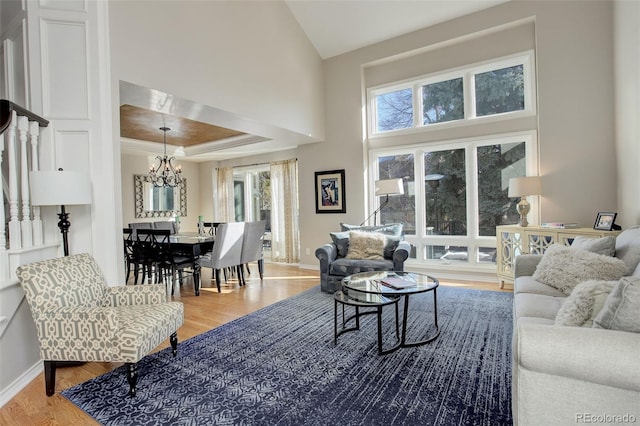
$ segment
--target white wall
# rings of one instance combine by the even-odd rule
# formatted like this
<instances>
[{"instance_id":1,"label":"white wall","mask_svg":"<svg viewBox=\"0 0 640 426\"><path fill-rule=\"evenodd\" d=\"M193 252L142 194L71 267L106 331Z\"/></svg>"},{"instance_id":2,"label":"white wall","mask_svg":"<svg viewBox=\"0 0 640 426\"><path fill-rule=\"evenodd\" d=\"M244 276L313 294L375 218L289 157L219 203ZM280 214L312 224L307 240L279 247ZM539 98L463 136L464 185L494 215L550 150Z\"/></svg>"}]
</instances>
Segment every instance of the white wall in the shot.
<instances>
[{"instance_id":1,"label":"white wall","mask_svg":"<svg viewBox=\"0 0 640 426\"><path fill-rule=\"evenodd\" d=\"M640 44L640 2L632 1L615 1L615 83L616 104L615 108L616 122L616 146L618 177L617 191L618 197L618 210L620 219L616 221L624 227L640 224L640 83L640 52L637 48Z\"/></svg>"},{"instance_id":2,"label":"white wall","mask_svg":"<svg viewBox=\"0 0 640 426\"><path fill-rule=\"evenodd\" d=\"M613 3L606 1L574 2L511 1L502 5L360 49L324 61L325 88L326 142L300 147L300 218L303 264L317 264L312 250L329 240L328 233L339 228L339 222L360 223L365 216L367 165L366 158L367 147L362 123L363 87L363 71L368 65L436 46L444 46L442 51L458 55L459 61L473 61L477 52L456 49L450 41L471 36L525 19L535 19L535 34L538 88L538 122L533 124L539 130L540 172L544 177L545 195L541 200L541 221L572 220L590 227L598 211L616 211L617 199L615 188L618 184L614 141L613 56ZM346 168L346 194L347 212L343 214L314 214L313 171L339 169ZM310 248L312 254L305 257L306 248ZM511 43L510 39L494 43ZM423 72L415 65L417 75ZM620 218L628 222L635 219Z\"/></svg>"}]
</instances>

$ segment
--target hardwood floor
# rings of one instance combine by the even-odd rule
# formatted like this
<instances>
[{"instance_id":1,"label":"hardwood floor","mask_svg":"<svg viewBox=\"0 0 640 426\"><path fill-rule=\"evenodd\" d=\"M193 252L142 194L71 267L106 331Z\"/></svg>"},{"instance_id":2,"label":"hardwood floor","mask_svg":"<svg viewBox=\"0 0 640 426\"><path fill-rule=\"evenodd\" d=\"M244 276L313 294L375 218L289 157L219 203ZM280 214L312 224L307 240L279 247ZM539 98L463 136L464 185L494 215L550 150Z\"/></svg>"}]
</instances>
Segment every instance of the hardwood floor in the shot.
<instances>
[{"instance_id":1,"label":"hardwood floor","mask_svg":"<svg viewBox=\"0 0 640 426\"><path fill-rule=\"evenodd\" d=\"M265 277L261 283L257 273L257 267L253 265L245 287L240 288L235 279L230 279L222 288L222 293L218 293L211 279L210 269L203 269L201 296L195 297L191 280L186 280L184 286L174 298L185 303L185 318L183 326L178 330L179 341L185 340L283 299L290 297L319 284L318 271L302 269L297 267L266 263L265 268ZM59 368L56 375L56 394L50 397L45 396L43 375L41 374L0 410L0 425L98 425L94 420L58 393L62 390L112 370L122 364L116 363L101 363L89 362L79 366ZM511 292L511 289L500 290L497 283L475 283L459 281L447 281L440 284L489 290ZM168 339L157 350L169 347Z\"/></svg>"}]
</instances>

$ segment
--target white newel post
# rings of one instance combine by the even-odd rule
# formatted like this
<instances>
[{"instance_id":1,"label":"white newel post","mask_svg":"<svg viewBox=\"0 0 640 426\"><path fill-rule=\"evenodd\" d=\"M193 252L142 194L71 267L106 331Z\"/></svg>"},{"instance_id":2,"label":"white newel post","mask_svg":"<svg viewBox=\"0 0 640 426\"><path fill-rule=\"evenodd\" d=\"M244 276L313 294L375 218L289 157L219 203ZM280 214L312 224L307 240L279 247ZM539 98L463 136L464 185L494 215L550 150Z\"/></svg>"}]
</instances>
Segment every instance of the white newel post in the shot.
<instances>
[{"instance_id":1,"label":"white newel post","mask_svg":"<svg viewBox=\"0 0 640 426\"><path fill-rule=\"evenodd\" d=\"M29 168L27 151L28 147L28 139L29 121L26 116L18 116L18 127L21 151L20 156L20 169L21 173L20 184L22 208L21 233L22 233L22 248L29 248L33 246L31 215L30 201L29 180Z\"/></svg>"},{"instance_id":2,"label":"white newel post","mask_svg":"<svg viewBox=\"0 0 640 426\"><path fill-rule=\"evenodd\" d=\"M16 139L17 115L15 111L11 111L12 117L7 133L6 141L8 146L9 183L9 216L10 214L9 229L10 249L18 249L22 248L20 223L18 217L19 212L18 199L18 179L17 172L18 168L17 164Z\"/></svg>"},{"instance_id":3,"label":"white newel post","mask_svg":"<svg viewBox=\"0 0 640 426\"><path fill-rule=\"evenodd\" d=\"M39 152L38 148L40 131L39 133L39 123L35 121L31 121L29 124L29 132L31 144L31 171L39 171ZM44 243L43 230L43 226L40 214L40 206L32 206L33 214L33 242L34 246L39 246Z\"/></svg>"},{"instance_id":4,"label":"white newel post","mask_svg":"<svg viewBox=\"0 0 640 426\"><path fill-rule=\"evenodd\" d=\"M0 211L0 222L2 225L0 228L0 281L8 280L10 276L9 271L9 265L8 254L6 244L5 220L4 206ZM3 162L3 154L5 143L5 139L4 135L0 135L0 169ZM0 195L2 195L3 203L4 205L4 185L0 185Z\"/></svg>"}]
</instances>

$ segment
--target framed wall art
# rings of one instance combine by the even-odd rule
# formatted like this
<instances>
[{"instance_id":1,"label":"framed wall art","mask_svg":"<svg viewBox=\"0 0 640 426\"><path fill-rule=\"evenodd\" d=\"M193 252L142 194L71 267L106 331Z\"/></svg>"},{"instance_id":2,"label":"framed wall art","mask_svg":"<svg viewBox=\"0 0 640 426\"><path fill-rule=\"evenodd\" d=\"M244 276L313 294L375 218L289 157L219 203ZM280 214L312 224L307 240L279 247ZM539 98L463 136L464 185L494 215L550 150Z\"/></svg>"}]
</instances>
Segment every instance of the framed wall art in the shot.
<instances>
[{"instance_id":1,"label":"framed wall art","mask_svg":"<svg viewBox=\"0 0 640 426\"><path fill-rule=\"evenodd\" d=\"M346 213L345 192L345 169L337 170L315 172L315 185L316 213Z\"/></svg>"}]
</instances>

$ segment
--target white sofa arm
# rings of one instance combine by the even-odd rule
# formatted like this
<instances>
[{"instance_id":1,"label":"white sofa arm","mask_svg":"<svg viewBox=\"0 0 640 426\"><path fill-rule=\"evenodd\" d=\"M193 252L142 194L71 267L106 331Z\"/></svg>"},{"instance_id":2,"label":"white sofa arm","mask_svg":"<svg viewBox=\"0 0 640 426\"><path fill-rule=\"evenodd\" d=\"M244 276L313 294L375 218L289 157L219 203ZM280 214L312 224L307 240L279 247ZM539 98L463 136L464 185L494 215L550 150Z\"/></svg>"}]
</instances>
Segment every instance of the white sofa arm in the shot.
<instances>
[{"instance_id":1,"label":"white sofa arm","mask_svg":"<svg viewBox=\"0 0 640 426\"><path fill-rule=\"evenodd\" d=\"M640 334L636 333L590 328L557 326L518 322L514 343L514 361L518 366L527 370L620 388L638 392L640 388L640 364L637 359L640 352Z\"/></svg>"}]
</instances>

